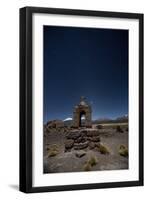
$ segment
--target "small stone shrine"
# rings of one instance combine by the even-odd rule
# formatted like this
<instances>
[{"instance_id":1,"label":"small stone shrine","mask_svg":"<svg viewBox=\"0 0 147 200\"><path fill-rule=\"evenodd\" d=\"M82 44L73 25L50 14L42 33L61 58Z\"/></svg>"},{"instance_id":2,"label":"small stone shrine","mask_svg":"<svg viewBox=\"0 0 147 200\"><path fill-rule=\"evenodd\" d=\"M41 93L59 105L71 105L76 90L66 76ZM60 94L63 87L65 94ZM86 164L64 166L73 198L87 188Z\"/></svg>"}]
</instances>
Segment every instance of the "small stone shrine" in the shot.
<instances>
[{"instance_id":1,"label":"small stone shrine","mask_svg":"<svg viewBox=\"0 0 147 200\"><path fill-rule=\"evenodd\" d=\"M78 128L82 127L91 128L92 126L92 122L91 117L92 111L91 107L86 101L84 97L81 97L81 100L79 104L74 107L73 116L73 126L74 128Z\"/></svg>"}]
</instances>

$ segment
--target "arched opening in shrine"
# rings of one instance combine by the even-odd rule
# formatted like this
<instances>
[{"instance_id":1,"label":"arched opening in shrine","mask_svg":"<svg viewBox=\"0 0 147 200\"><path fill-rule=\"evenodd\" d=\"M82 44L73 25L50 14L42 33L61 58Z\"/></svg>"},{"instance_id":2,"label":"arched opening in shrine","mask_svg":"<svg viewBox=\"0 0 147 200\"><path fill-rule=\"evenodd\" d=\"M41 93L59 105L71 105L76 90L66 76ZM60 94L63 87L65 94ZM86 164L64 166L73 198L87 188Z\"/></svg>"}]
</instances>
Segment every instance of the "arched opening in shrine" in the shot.
<instances>
[{"instance_id":1,"label":"arched opening in shrine","mask_svg":"<svg viewBox=\"0 0 147 200\"><path fill-rule=\"evenodd\" d=\"M92 121L91 117L92 111L90 103L89 105L88 103L83 96L82 98L81 96L81 100L79 104L74 107L73 114L73 127L78 128L78 127L82 127L91 128L92 126Z\"/></svg>"},{"instance_id":2,"label":"arched opening in shrine","mask_svg":"<svg viewBox=\"0 0 147 200\"><path fill-rule=\"evenodd\" d=\"M79 117L79 125L80 127L84 127L85 126L86 116L86 112L85 111L81 111Z\"/></svg>"}]
</instances>

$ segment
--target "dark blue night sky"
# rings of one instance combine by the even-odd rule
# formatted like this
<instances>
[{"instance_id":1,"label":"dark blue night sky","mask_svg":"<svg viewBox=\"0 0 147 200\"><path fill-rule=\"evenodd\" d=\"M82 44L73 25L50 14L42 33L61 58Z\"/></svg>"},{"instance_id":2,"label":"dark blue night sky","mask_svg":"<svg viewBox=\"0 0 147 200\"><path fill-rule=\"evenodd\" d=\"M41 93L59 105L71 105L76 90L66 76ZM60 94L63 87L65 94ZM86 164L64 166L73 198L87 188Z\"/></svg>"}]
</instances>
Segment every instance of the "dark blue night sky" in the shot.
<instances>
[{"instance_id":1,"label":"dark blue night sky","mask_svg":"<svg viewBox=\"0 0 147 200\"><path fill-rule=\"evenodd\" d=\"M92 106L92 119L105 118L113 118L128 114L128 31L126 30L103 29L95 28L60 27L52 26L44 26L44 122L55 119L59 119L63 120L69 117L72 117L73 107L80 102L80 96L85 96L87 100Z\"/></svg>"}]
</instances>

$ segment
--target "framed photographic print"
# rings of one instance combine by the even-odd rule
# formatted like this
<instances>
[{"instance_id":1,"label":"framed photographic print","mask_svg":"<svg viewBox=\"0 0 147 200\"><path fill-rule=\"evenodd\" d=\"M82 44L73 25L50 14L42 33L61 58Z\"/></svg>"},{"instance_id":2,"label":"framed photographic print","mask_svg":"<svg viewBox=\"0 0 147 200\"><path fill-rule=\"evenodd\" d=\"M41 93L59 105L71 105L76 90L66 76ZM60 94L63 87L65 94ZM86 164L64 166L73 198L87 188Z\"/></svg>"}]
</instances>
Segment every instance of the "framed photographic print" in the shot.
<instances>
[{"instance_id":1,"label":"framed photographic print","mask_svg":"<svg viewBox=\"0 0 147 200\"><path fill-rule=\"evenodd\" d=\"M29 193L34 192L43 192L105 188L136 186L143 186L143 14L80 10L30 7L20 8L20 191Z\"/></svg>"}]
</instances>

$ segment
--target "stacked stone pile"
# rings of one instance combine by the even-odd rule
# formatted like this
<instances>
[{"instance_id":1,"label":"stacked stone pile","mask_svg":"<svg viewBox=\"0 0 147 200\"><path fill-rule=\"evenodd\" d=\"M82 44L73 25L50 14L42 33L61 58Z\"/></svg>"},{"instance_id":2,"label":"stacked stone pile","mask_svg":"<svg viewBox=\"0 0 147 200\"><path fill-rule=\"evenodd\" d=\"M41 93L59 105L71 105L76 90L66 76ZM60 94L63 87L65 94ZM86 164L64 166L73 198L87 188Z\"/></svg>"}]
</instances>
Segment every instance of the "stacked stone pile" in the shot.
<instances>
[{"instance_id":1,"label":"stacked stone pile","mask_svg":"<svg viewBox=\"0 0 147 200\"><path fill-rule=\"evenodd\" d=\"M100 134L98 130L96 129L86 129L80 130L76 129L78 130L73 130L69 133L67 134L65 144L65 152L70 151L73 149L75 150L90 149L94 149L100 142Z\"/></svg>"}]
</instances>

